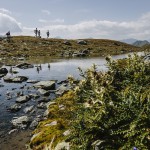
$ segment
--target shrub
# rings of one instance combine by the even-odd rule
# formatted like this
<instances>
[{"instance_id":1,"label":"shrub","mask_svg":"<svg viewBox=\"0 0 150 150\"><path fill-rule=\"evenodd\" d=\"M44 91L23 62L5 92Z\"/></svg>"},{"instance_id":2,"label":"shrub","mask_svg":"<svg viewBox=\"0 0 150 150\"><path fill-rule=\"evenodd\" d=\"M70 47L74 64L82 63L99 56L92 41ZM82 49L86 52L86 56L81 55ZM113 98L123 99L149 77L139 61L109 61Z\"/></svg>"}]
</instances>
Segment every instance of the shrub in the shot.
<instances>
[{"instance_id":1,"label":"shrub","mask_svg":"<svg viewBox=\"0 0 150 150\"><path fill-rule=\"evenodd\" d=\"M109 57L106 58L108 67L109 69L107 73L98 72L95 65L90 69L84 72L80 68L80 72L83 79L79 83L74 90L78 98L76 104L78 109L74 113L74 118L72 118L72 131L68 141L70 141L72 149L85 150L93 150L97 148L101 149L110 150L122 149L120 150L132 149L136 147L140 149L148 150L150 146L150 99L150 87L150 73L149 62L144 62L144 60L140 57L135 54L134 56L131 56L127 59L114 61Z\"/></svg>"}]
</instances>

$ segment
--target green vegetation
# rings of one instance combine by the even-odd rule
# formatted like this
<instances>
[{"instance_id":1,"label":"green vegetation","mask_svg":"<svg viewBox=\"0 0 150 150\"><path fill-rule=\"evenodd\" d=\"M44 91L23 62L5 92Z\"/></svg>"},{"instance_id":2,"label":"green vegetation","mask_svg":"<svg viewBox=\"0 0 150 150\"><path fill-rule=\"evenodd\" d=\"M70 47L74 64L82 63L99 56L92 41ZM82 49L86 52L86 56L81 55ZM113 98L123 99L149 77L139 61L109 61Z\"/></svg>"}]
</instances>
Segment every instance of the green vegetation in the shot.
<instances>
[{"instance_id":1,"label":"green vegetation","mask_svg":"<svg viewBox=\"0 0 150 150\"><path fill-rule=\"evenodd\" d=\"M117 41L112 40L100 39L85 39L85 40L87 44L79 44L78 45L77 40L67 40L67 42L63 39L48 39L38 38L26 36L14 36L11 40L11 42L7 42L6 40L0 41L0 57L4 57L10 59L10 58L19 57L23 57L31 59L33 59L33 57L42 56L56 57L60 57L61 54L65 54L83 51L84 50L88 50L90 56L105 56L109 54L112 55L133 52L142 51L141 47L137 47L127 44Z\"/></svg>"},{"instance_id":2,"label":"green vegetation","mask_svg":"<svg viewBox=\"0 0 150 150\"><path fill-rule=\"evenodd\" d=\"M80 82L76 84L75 88L70 92L55 100L56 103L54 105L50 105L48 119L40 123L38 127L35 131L35 133L40 133L40 135L36 137L32 140L30 144L33 149L41 149L47 145L51 144L53 149L59 142L64 141L70 142L71 150L93 150L97 147L102 150L114 150L118 149L122 150L133 149L133 147L137 147L139 149L148 150L150 146L150 84L150 66L149 62L145 62L141 57L134 55L133 57L129 56L130 58L121 60L114 61L109 57L106 58L109 70L105 73L97 71L95 65L91 68L84 72L80 68L80 73L83 78ZM58 125L51 127L45 127L46 122L52 122L52 120L58 120ZM63 132L69 129L72 132L67 136L63 136ZM75 83L73 78L70 77L70 83ZM64 109L59 109L62 104Z\"/></svg>"}]
</instances>

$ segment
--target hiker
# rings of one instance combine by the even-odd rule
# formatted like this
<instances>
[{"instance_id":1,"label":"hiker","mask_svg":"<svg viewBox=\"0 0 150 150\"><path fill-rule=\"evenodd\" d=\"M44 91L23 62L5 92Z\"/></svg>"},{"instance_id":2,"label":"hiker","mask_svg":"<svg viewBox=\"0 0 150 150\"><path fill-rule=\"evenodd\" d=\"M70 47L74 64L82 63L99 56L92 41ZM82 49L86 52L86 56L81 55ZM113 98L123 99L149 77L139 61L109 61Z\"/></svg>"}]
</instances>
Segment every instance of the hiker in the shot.
<instances>
[{"instance_id":1,"label":"hiker","mask_svg":"<svg viewBox=\"0 0 150 150\"><path fill-rule=\"evenodd\" d=\"M39 29L38 32L38 37L41 38L41 33Z\"/></svg>"},{"instance_id":2,"label":"hiker","mask_svg":"<svg viewBox=\"0 0 150 150\"><path fill-rule=\"evenodd\" d=\"M34 31L36 38L38 33L37 27Z\"/></svg>"},{"instance_id":3,"label":"hiker","mask_svg":"<svg viewBox=\"0 0 150 150\"><path fill-rule=\"evenodd\" d=\"M47 38L49 38L50 32L49 34L49 30L45 33L47 34Z\"/></svg>"},{"instance_id":4,"label":"hiker","mask_svg":"<svg viewBox=\"0 0 150 150\"><path fill-rule=\"evenodd\" d=\"M10 32L9 30L6 34L7 38L7 41L10 42Z\"/></svg>"}]
</instances>

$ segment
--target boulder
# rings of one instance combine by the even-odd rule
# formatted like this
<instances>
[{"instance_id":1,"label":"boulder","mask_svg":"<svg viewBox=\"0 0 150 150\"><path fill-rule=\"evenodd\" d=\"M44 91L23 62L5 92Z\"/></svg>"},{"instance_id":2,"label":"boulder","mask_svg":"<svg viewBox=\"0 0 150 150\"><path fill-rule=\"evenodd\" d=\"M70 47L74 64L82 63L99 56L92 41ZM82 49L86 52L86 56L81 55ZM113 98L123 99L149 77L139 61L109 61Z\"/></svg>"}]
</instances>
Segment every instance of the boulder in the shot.
<instances>
[{"instance_id":1,"label":"boulder","mask_svg":"<svg viewBox=\"0 0 150 150\"><path fill-rule=\"evenodd\" d=\"M41 81L39 82L34 84L33 86L37 88L40 88L46 90L55 90L55 81Z\"/></svg>"},{"instance_id":2,"label":"boulder","mask_svg":"<svg viewBox=\"0 0 150 150\"><path fill-rule=\"evenodd\" d=\"M37 126L39 122L38 120L33 120L31 123L29 128L31 129L35 129Z\"/></svg>"},{"instance_id":3,"label":"boulder","mask_svg":"<svg viewBox=\"0 0 150 150\"><path fill-rule=\"evenodd\" d=\"M28 113L32 111L34 107L35 106L28 106L30 107L26 107L24 110L25 113Z\"/></svg>"},{"instance_id":4,"label":"boulder","mask_svg":"<svg viewBox=\"0 0 150 150\"><path fill-rule=\"evenodd\" d=\"M66 45L70 45L72 44L68 41L66 39L63 43Z\"/></svg>"},{"instance_id":5,"label":"boulder","mask_svg":"<svg viewBox=\"0 0 150 150\"><path fill-rule=\"evenodd\" d=\"M21 109L21 105L19 104L15 104L9 107L11 108L7 109L13 112L16 112L20 110Z\"/></svg>"},{"instance_id":6,"label":"boulder","mask_svg":"<svg viewBox=\"0 0 150 150\"><path fill-rule=\"evenodd\" d=\"M87 45L87 42L84 40L78 40L77 43L83 45Z\"/></svg>"},{"instance_id":7,"label":"boulder","mask_svg":"<svg viewBox=\"0 0 150 150\"><path fill-rule=\"evenodd\" d=\"M62 85L58 87L55 94L61 96L62 95L70 89L71 88L66 85L67 84L62 84Z\"/></svg>"},{"instance_id":8,"label":"boulder","mask_svg":"<svg viewBox=\"0 0 150 150\"><path fill-rule=\"evenodd\" d=\"M0 68L0 74L7 74L8 72L9 71L5 68Z\"/></svg>"},{"instance_id":9,"label":"boulder","mask_svg":"<svg viewBox=\"0 0 150 150\"><path fill-rule=\"evenodd\" d=\"M37 107L37 108L41 109L45 109L46 108L46 104L43 102L42 102L38 104Z\"/></svg>"},{"instance_id":10,"label":"boulder","mask_svg":"<svg viewBox=\"0 0 150 150\"><path fill-rule=\"evenodd\" d=\"M30 100L30 96L26 95L22 96L21 96L16 99L16 102L19 103L24 103Z\"/></svg>"},{"instance_id":11,"label":"boulder","mask_svg":"<svg viewBox=\"0 0 150 150\"><path fill-rule=\"evenodd\" d=\"M11 122L15 128L16 127L23 129L27 127L31 121L28 116L22 116L17 118L16 118L11 121Z\"/></svg>"},{"instance_id":12,"label":"boulder","mask_svg":"<svg viewBox=\"0 0 150 150\"><path fill-rule=\"evenodd\" d=\"M34 65L27 63L22 63L15 66L21 69L23 69L34 68Z\"/></svg>"},{"instance_id":13,"label":"boulder","mask_svg":"<svg viewBox=\"0 0 150 150\"><path fill-rule=\"evenodd\" d=\"M8 82L21 83L28 80L28 78L24 76L23 76L9 77L7 76L2 79L6 82Z\"/></svg>"},{"instance_id":14,"label":"boulder","mask_svg":"<svg viewBox=\"0 0 150 150\"><path fill-rule=\"evenodd\" d=\"M38 88L38 91L41 95L48 96L50 95L50 92L46 90L40 88L39 90Z\"/></svg>"}]
</instances>

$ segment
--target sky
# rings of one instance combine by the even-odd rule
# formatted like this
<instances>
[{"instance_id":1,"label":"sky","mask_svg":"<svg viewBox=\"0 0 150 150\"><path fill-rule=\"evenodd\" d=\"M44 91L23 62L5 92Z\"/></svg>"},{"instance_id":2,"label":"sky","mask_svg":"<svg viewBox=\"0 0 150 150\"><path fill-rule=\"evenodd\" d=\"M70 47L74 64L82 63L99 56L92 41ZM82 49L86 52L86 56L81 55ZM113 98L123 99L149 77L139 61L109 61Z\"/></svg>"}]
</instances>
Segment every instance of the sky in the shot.
<instances>
[{"instance_id":1,"label":"sky","mask_svg":"<svg viewBox=\"0 0 150 150\"><path fill-rule=\"evenodd\" d=\"M34 36L34 31L37 27L41 32L41 36L46 38L46 31L49 30L51 39L52 38L77 39L86 38L109 39L119 40L133 38L141 40L150 40L150 0L23 0L0 0L0 35L5 35L9 30L11 33L11 35L25 35Z\"/></svg>"}]
</instances>

